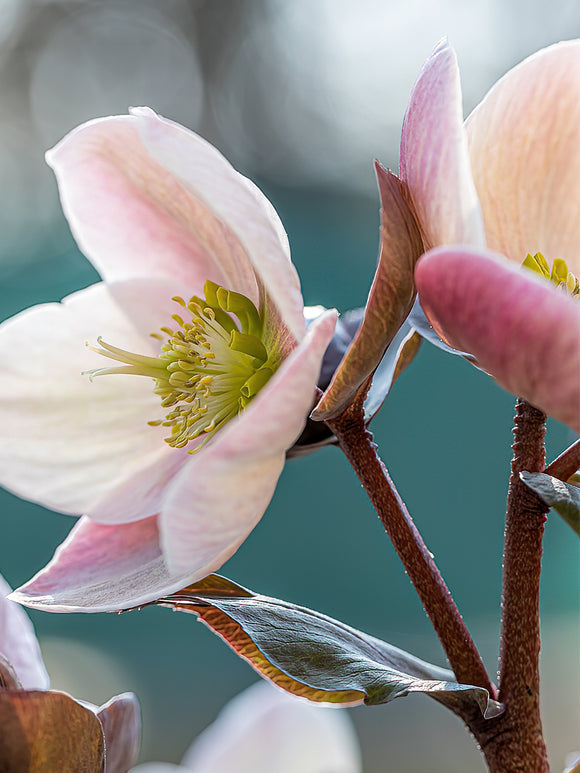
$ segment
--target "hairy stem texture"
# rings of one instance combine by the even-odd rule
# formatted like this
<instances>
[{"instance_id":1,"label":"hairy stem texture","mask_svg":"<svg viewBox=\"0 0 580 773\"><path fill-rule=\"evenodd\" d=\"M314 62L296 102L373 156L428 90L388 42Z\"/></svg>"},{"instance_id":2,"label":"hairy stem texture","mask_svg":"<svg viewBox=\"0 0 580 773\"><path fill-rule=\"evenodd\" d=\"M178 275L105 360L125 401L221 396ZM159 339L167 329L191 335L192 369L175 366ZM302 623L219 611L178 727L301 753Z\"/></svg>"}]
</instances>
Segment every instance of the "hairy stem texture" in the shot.
<instances>
[{"instance_id":1,"label":"hairy stem texture","mask_svg":"<svg viewBox=\"0 0 580 773\"><path fill-rule=\"evenodd\" d=\"M517 732L512 731L510 756L516 751L519 756L518 766L505 769L541 773L549 770L539 711L539 673L540 629L539 600L542 540L548 507L519 480L520 471L540 472L544 469L545 461L544 437L546 416L523 400L518 400L516 404L512 468L508 497L505 532L503 594L499 674L500 699L506 706L504 721L507 728L517 728Z\"/></svg>"},{"instance_id":2,"label":"hairy stem texture","mask_svg":"<svg viewBox=\"0 0 580 773\"><path fill-rule=\"evenodd\" d=\"M542 472L545 464L544 436L546 415L519 398L516 409L512 463L505 526L503 590L499 674L499 699L506 709L501 716L484 722L474 714L468 724L480 745L491 773L548 773L549 769L539 710L539 663L540 641L539 597L542 542L547 506L519 480L520 471Z\"/></svg>"}]
</instances>

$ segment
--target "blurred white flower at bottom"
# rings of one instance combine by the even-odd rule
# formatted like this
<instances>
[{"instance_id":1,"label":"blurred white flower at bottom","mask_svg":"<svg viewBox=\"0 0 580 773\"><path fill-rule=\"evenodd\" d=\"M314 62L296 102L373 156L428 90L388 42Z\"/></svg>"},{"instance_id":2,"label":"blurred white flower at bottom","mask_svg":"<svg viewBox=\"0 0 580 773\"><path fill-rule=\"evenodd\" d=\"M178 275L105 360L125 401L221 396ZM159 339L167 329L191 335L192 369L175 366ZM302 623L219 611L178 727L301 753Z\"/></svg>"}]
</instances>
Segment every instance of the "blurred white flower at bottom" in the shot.
<instances>
[{"instance_id":1,"label":"blurred white flower at bottom","mask_svg":"<svg viewBox=\"0 0 580 773\"><path fill-rule=\"evenodd\" d=\"M565 762L566 767L563 773L580 773L580 751L574 751L567 755Z\"/></svg>"},{"instance_id":2,"label":"blurred white flower at bottom","mask_svg":"<svg viewBox=\"0 0 580 773\"><path fill-rule=\"evenodd\" d=\"M181 765L162 763L147 763L133 768L131 773L362 773L360 750L353 726L344 710L319 706L275 688L266 682L259 682L242 692L228 703L215 720L196 740L185 755Z\"/></svg>"}]
</instances>

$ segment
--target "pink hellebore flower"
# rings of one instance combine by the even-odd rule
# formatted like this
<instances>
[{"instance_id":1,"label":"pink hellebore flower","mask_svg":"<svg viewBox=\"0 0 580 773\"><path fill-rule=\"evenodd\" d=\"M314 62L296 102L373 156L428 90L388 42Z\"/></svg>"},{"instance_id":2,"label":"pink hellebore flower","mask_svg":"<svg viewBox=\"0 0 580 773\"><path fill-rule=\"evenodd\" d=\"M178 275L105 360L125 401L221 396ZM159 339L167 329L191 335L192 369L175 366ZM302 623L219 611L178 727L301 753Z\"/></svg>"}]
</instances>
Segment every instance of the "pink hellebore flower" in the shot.
<instances>
[{"instance_id":1,"label":"pink hellebore flower","mask_svg":"<svg viewBox=\"0 0 580 773\"><path fill-rule=\"evenodd\" d=\"M359 745L345 709L322 707L288 694L263 681L253 685L230 701L214 721L193 743L179 766L166 763L148 763L135 767L130 773L252 773L362 773Z\"/></svg>"},{"instance_id":2,"label":"pink hellebore flower","mask_svg":"<svg viewBox=\"0 0 580 773\"><path fill-rule=\"evenodd\" d=\"M500 384L580 432L580 305L566 291L520 267L528 253L542 253L549 262L562 258L576 276L580 270L580 40L559 43L534 54L501 78L463 125L459 75L455 55L446 43L439 44L425 64L412 93L404 123L401 147L400 173L420 228L427 255L419 260L414 276L423 309L441 337L454 347L474 354L480 366L494 376Z\"/></svg>"},{"instance_id":3,"label":"pink hellebore flower","mask_svg":"<svg viewBox=\"0 0 580 773\"><path fill-rule=\"evenodd\" d=\"M175 591L219 568L237 549L265 512L283 467L286 451L300 434L312 405L323 354L332 336L336 317L333 311L320 315L306 331L303 302L285 231L268 199L202 138L146 108L136 108L130 114L91 121L75 129L47 155L57 177L63 207L78 244L105 280L70 296L61 303L35 307L6 322L0 329L3 376L0 388L0 425L5 438L0 455L2 482L15 493L61 512L83 516L48 566L12 597L24 603L57 611L103 611L138 605Z\"/></svg>"}]
</instances>

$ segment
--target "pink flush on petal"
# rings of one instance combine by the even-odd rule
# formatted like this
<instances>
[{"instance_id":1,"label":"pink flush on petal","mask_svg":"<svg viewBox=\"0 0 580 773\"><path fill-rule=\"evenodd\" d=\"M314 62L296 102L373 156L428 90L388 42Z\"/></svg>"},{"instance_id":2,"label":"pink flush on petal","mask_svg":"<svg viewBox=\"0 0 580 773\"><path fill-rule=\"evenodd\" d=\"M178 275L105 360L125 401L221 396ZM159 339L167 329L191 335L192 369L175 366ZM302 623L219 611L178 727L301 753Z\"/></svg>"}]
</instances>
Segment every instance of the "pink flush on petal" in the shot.
<instances>
[{"instance_id":1,"label":"pink flush on petal","mask_svg":"<svg viewBox=\"0 0 580 773\"><path fill-rule=\"evenodd\" d=\"M416 281L424 309L437 331L454 347L473 354L481 367L491 373L502 386L580 432L580 303L561 289L525 270L513 267L501 256L488 252L457 247L434 249L421 258L416 269Z\"/></svg>"}]
</instances>

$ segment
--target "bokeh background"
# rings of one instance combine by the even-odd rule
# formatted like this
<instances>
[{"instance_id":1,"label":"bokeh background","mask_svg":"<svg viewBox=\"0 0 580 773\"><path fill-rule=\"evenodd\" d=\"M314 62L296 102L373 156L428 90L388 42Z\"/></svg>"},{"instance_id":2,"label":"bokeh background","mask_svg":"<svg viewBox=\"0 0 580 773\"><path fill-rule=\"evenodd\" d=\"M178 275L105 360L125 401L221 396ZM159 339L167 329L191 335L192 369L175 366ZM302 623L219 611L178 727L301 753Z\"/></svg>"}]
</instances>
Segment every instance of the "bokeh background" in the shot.
<instances>
[{"instance_id":1,"label":"bokeh background","mask_svg":"<svg viewBox=\"0 0 580 773\"><path fill-rule=\"evenodd\" d=\"M42 154L76 124L93 117L125 112L129 105L146 104L206 136L268 193L287 229L307 302L346 309L364 304L377 256L378 208L372 162L375 157L396 170L400 129L408 94L423 61L440 36L447 35L459 54L466 115L504 71L538 48L580 33L578 0L432 0L198 0L0 0L0 232L0 299L3 318L34 303L55 300L98 279L76 248L60 210L55 183ZM425 344L372 425L382 454L482 650L491 674L496 668L503 516L510 452L513 398L472 367ZM222 572L254 590L311 606L440 664L445 660L420 605L356 480L336 448L288 463L266 517ZM135 690L141 701L145 726L141 760L178 761L191 740L216 714L225 701L255 679L253 671L192 618L157 608L123 615L32 615L55 687L99 704L120 691ZM543 585L543 663L544 719L554 770L562 769L566 753L580 746L579 550L571 531L553 515L546 528ZM362 742L366 772L483 771L478 753L457 720L428 698L416 695L383 707L351 711ZM0 569L13 586L22 583L46 563L73 523L70 517L54 514L1 492ZM564 426L550 423L547 454L552 458L574 439ZM30 373L42 390L42 371Z\"/></svg>"}]
</instances>

